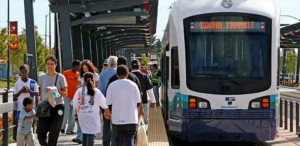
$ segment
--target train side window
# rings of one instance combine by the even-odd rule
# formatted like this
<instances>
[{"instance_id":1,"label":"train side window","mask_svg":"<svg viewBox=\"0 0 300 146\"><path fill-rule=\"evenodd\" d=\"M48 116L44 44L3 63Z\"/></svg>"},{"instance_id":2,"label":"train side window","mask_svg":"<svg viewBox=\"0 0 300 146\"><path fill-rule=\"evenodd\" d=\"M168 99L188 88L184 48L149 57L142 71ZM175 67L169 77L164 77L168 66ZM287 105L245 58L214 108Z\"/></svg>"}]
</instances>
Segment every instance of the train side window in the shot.
<instances>
[{"instance_id":1,"label":"train side window","mask_svg":"<svg viewBox=\"0 0 300 146\"><path fill-rule=\"evenodd\" d=\"M179 89L180 85L179 67L178 49L177 45L176 47L172 47L171 52L171 85L173 89Z\"/></svg>"}]
</instances>

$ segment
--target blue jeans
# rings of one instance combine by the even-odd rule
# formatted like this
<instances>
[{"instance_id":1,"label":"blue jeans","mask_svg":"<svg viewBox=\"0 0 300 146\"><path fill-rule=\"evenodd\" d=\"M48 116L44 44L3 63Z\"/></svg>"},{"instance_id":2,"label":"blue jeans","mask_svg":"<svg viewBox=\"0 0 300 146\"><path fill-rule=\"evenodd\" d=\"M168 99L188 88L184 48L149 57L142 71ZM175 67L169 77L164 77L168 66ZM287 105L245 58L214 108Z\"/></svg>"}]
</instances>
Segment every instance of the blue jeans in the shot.
<instances>
[{"instance_id":1,"label":"blue jeans","mask_svg":"<svg viewBox=\"0 0 300 146\"><path fill-rule=\"evenodd\" d=\"M146 131L148 131L149 123L149 104L147 103L145 104L143 104L144 110L144 117L143 115L145 125Z\"/></svg>"},{"instance_id":2,"label":"blue jeans","mask_svg":"<svg viewBox=\"0 0 300 146\"><path fill-rule=\"evenodd\" d=\"M83 134L83 137L82 146L94 146L94 144L95 134Z\"/></svg>"},{"instance_id":3,"label":"blue jeans","mask_svg":"<svg viewBox=\"0 0 300 146\"><path fill-rule=\"evenodd\" d=\"M157 106L160 106L159 93L159 86L153 86L153 90L154 94L156 100Z\"/></svg>"},{"instance_id":4,"label":"blue jeans","mask_svg":"<svg viewBox=\"0 0 300 146\"><path fill-rule=\"evenodd\" d=\"M67 97L64 97L65 108L64 111L64 116L63 123L61 129L65 130L66 126L67 121L68 122L68 126L66 131L67 133L70 132L74 130L75 122L73 115L72 116L73 111L73 107L74 106L70 105L71 99Z\"/></svg>"},{"instance_id":5,"label":"blue jeans","mask_svg":"<svg viewBox=\"0 0 300 146\"><path fill-rule=\"evenodd\" d=\"M134 146L134 141L136 134L136 130L116 130L116 138L117 146Z\"/></svg>"},{"instance_id":6,"label":"blue jeans","mask_svg":"<svg viewBox=\"0 0 300 146\"><path fill-rule=\"evenodd\" d=\"M111 120L107 120L107 119L103 117L103 138L102 136L103 142L103 146L116 146L116 140L115 131L113 127L112 128Z\"/></svg>"},{"instance_id":7,"label":"blue jeans","mask_svg":"<svg viewBox=\"0 0 300 146\"><path fill-rule=\"evenodd\" d=\"M76 139L78 139L82 141L83 139L83 134L80 127L78 120L77 123L77 134Z\"/></svg>"}]
</instances>

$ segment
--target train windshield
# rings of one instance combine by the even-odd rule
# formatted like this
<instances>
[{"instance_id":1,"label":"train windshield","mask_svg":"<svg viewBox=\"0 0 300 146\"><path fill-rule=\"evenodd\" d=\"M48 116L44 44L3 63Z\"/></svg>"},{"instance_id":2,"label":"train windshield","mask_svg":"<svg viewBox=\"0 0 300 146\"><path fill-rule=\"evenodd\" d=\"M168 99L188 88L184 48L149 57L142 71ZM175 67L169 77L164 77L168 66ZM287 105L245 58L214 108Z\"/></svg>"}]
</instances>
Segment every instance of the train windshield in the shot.
<instances>
[{"instance_id":1,"label":"train windshield","mask_svg":"<svg viewBox=\"0 0 300 146\"><path fill-rule=\"evenodd\" d=\"M271 20L263 16L251 15L237 15L211 14L209 15L202 15L185 19L185 31L187 74L187 85L189 89L200 92L216 94L242 94L258 92L268 89L271 84Z\"/></svg>"}]
</instances>

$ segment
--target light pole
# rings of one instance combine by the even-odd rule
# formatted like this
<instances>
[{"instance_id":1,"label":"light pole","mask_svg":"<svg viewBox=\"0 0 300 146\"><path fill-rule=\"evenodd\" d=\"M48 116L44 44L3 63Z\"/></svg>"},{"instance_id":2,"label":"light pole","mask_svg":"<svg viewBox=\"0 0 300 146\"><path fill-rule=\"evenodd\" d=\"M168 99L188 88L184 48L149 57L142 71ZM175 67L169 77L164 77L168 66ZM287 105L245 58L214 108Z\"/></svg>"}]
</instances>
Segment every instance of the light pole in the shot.
<instances>
[{"instance_id":1,"label":"light pole","mask_svg":"<svg viewBox=\"0 0 300 146\"><path fill-rule=\"evenodd\" d=\"M47 49L47 19L48 15L49 14L45 15L45 49Z\"/></svg>"},{"instance_id":2,"label":"light pole","mask_svg":"<svg viewBox=\"0 0 300 146\"><path fill-rule=\"evenodd\" d=\"M7 0L8 2L8 13L7 11L8 15L7 17L8 21L7 19L8 25L7 23L8 35L7 50L7 90L11 89L10 88L10 77L9 79L10 71L10 2L11 1Z\"/></svg>"},{"instance_id":3,"label":"light pole","mask_svg":"<svg viewBox=\"0 0 300 146\"><path fill-rule=\"evenodd\" d=\"M48 13L49 17L49 48L51 51L51 12L49 8L49 15Z\"/></svg>"}]
</instances>

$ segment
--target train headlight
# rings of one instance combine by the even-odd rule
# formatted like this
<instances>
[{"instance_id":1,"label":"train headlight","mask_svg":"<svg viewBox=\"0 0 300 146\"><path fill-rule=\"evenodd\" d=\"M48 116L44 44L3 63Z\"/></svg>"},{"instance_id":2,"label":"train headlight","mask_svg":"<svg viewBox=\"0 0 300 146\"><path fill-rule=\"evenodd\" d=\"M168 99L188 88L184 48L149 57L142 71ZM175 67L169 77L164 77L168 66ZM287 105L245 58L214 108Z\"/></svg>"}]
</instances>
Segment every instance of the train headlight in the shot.
<instances>
[{"instance_id":1,"label":"train headlight","mask_svg":"<svg viewBox=\"0 0 300 146\"><path fill-rule=\"evenodd\" d=\"M251 108L260 108L260 102L252 102L251 104Z\"/></svg>"},{"instance_id":2,"label":"train headlight","mask_svg":"<svg viewBox=\"0 0 300 146\"><path fill-rule=\"evenodd\" d=\"M199 108L201 109L208 108L208 103L206 102L199 102Z\"/></svg>"}]
</instances>

